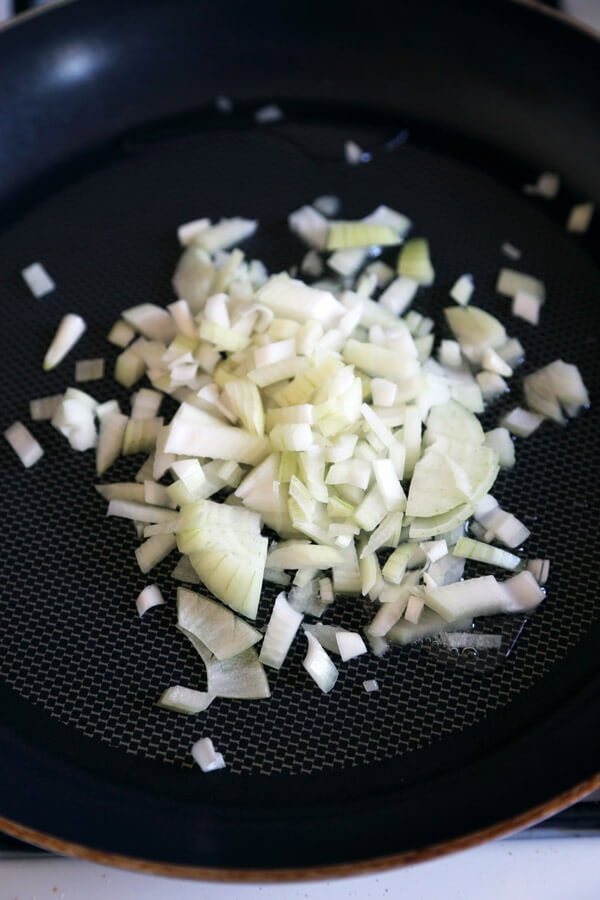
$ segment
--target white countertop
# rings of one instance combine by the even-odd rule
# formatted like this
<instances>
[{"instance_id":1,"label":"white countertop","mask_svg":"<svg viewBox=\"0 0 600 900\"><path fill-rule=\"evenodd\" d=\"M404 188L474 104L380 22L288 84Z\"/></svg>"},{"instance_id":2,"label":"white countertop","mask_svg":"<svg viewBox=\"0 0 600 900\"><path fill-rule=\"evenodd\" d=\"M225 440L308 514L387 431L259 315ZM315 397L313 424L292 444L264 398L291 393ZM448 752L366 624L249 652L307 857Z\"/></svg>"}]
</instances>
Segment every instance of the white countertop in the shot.
<instances>
[{"instance_id":1,"label":"white countertop","mask_svg":"<svg viewBox=\"0 0 600 900\"><path fill-rule=\"evenodd\" d=\"M400 898L410 900L474 900L597 900L600 896L600 837L570 837L551 839L503 840L430 862L386 873L333 881L276 885L246 885L197 882L135 874L81 861L53 858L0 862L0 900L137 900L230 900L390 900Z\"/></svg>"}]
</instances>

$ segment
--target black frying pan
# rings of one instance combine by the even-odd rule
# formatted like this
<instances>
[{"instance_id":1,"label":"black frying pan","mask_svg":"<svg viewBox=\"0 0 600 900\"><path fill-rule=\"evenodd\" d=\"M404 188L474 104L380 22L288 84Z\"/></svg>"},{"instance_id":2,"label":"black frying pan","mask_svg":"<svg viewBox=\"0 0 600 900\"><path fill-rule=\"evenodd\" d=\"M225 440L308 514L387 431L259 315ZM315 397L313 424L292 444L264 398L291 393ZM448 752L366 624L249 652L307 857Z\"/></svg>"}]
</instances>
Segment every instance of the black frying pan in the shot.
<instances>
[{"instance_id":1,"label":"black frying pan","mask_svg":"<svg viewBox=\"0 0 600 900\"><path fill-rule=\"evenodd\" d=\"M548 599L523 630L509 657L467 661L426 645L356 662L329 698L307 685L298 645L284 671L273 679L270 703L213 705L202 719L173 716L153 706L158 693L174 682L202 685L202 669L174 630L173 587L169 605L138 621L131 602L145 582L133 566L134 535L103 517L103 507L91 486L93 463L87 455L73 455L51 429L33 428L47 449L43 462L25 473L6 445L0 448L3 538L0 634L0 823L5 830L40 845L113 863L204 877L280 878L355 871L430 856L520 828L582 796L600 782L597 555L598 461L598 226L581 240L565 234L564 221L571 202L600 198L599 50L593 37L529 5L499 2L347 4L228 3L221 8L191 0L80 0L24 19L0 33L0 239L2 427L27 415L28 399L65 389L73 363L43 376L39 360L60 315L75 309L89 321L81 356L109 355L103 334L122 308L147 299L166 302L178 250L173 235L178 223L199 215L258 215L262 230L248 247L275 269L299 261L301 249L284 226L288 211L324 192L340 195L346 216L362 215L382 201L406 211L432 243L437 284L416 306L438 318L450 284L462 271L474 271L485 307L507 318L506 305L492 290L505 239L523 248L522 268L544 278L549 294L539 331L514 319L509 327L528 347L528 371L559 356L578 363L592 395L592 408L564 430L546 426L520 447L517 468L496 486L502 502L533 526L528 552L553 559ZM226 753L228 769L205 777L191 765L189 746L205 733ZM59 285L44 301L33 301L19 277L20 268L40 258ZM520 189L544 168L561 173L563 188L553 202L530 200ZM256 126L252 113L266 101L279 102L287 117L272 126ZM350 137L372 153L370 164L348 167L341 149ZM343 624L359 626L367 613L361 603L346 601L338 609ZM510 644L522 623L498 619L491 626ZM234 112L227 117L214 111L217 94L234 98ZM383 689L370 697L359 686L366 677L377 677ZM133 474L126 460L110 473L116 479ZM155 577L167 585L172 564L164 563ZM107 382L95 392L103 400L114 394Z\"/></svg>"}]
</instances>

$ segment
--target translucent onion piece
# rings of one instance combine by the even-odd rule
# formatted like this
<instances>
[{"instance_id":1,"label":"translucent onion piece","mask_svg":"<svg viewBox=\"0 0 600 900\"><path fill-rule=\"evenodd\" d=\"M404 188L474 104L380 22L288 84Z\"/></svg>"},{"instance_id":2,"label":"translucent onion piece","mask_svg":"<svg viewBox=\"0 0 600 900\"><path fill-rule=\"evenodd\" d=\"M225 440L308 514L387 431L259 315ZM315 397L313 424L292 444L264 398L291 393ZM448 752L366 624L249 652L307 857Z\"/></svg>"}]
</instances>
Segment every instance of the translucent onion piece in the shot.
<instances>
[{"instance_id":1,"label":"translucent onion piece","mask_svg":"<svg viewBox=\"0 0 600 900\"><path fill-rule=\"evenodd\" d=\"M191 751L193 757L204 773L211 772L220 769L225 768L225 763L222 754L215 751L213 744L210 738L202 738L194 743Z\"/></svg>"},{"instance_id":2,"label":"translucent onion piece","mask_svg":"<svg viewBox=\"0 0 600 900\"><path fill-rule=\"evenodd\" d=\"M312 634L305 632L308 643L308 650L302 664L305 669L319 687L324 693L328 693L333 689L338 677L338 669L319 642Z\"/></svg>"},{"instance_id":3,"label":"translucent onion piece","mask_svg":"<svg viewBox=\"0 0 600 900\"><path fill-rule=\"evenodd\" d=\"M42 456L44 452L41 446L26 427L25 425L18 421L16 421L3 432L5 438L17 455L25 468L29 468L35 464Z\"/></svg>"},{"instance_id":4,"label":"translucent onion piece","mask_svg":"<svg viewBox=\"0 0 600 900\"><path fill-rule=\"evenodd\" d=\"M32 293L36 298L40 298L55 290L55 283L41 263L36 262L22 270L21 275Z\"/></svg>"}]
</instances>

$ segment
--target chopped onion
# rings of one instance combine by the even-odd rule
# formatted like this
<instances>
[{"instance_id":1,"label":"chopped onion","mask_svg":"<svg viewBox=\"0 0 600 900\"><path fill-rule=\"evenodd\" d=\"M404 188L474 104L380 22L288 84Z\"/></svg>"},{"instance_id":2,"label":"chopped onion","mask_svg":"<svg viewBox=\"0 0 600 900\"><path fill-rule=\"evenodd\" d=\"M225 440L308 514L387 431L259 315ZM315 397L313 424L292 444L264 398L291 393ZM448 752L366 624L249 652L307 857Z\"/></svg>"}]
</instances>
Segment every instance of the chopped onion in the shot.
<instances>
[{"instance_id":1,"label":"chopped onion","mask_svg":"<svg viewBox=\"0 0 600 900\"><path fill-rule=\"evenodd\" d=\"M528 437L541 425L545 417L537 413L530 412L520 407L517 407L501 419L501 426L507 429L513 434L519 437Z\"/></svg>"},{"instance_id":2,"label":"chopped onion","mask_svg":"<svg viewBox=\"0 0 600 900\"><path fill-rule=\"evenodd\" d=\"M103 379L104 375L105 362L104 358L94 358L96 359L81 360L76 362L75 369L75 378L76 382L83 382Z\"/></svg>"},{"instance_id":3,"label":"chopped onion","mask_svg":"<svg viewBox=\"0 0 600 900\"><path fill-rule=\"evenodd\" d=\"M297 612L290 606L284 593L280 593L276 598L268 624L259 658L260 662L276 669L280 669L283 663L303 618L302 614Z\"/></svg>"},{"instance_id":4,"label":"chopped onion","mask_svg":"<svg viewBox=\"0 0 600 900\"><path fill-rule=\"evenodd\" d=\"M263 664L281 668L305 614L319 618L339 594L361 594L375 604L365 632L372 653L382 655L390 642L402 644L431 635L458 632L445 643L477 649L496 643L496 636L470 634L472 617L531 610L543 600L548 561L526 561L491 542L513 549L529 537L529 529L488 495L501 467L514 465L514 434L527 435L546 418L562 422L590 402L578 369L558 359L524 379L526 409L512 410L499 428L485 433L478 418L488 402L509 389L504 380L523 359L523 348L496 317L470 304L473 276L462 275L449 292L457 304L444 311L454 339L441 341L434 360L434 319L408 308L419 290L435 280L427 241L421 237L403 242L412 224L406 216L384 205L358 221L328 220L337 213L338 198L324 197L290 215L290 228L310 246L300 270L320 279L326 249L332 276L309 284L287 273L270 275L261 261L248 259L233 245L255 233L257 221L238 218L186 222L177 232L183 251L172 281L178 298L166 308L147 302L126 310L109 337L122 350L115 363L115 379L130 389L145 375L151 387L143 386L131 397L131 418L121 414L116 400L98 405L95 398L71 388L52 406L51 421L77 450L95 446L99 475L122 454L151 453L133 481L98 486L111 514L131 519L142 542L135 555L144 574L176 548L180 558L172 576L188 585L202 584L217 600L182 587L178 591L178 626L206 664L208 690L199 692L177 685L164 691L159 705L192 714L207 708L216 696L246 699L270 696ZM324 693L332 689L339 673L326 650L347 660L367 651L360 633L321 623L305 627L309 647L303 665ZM498 276L497 291L512 298L514 313L534 322L544 298L544 285L536 278L505 267ZM231 611L256 619L264 580L290 586L289 595L280 594L272 606L259 658L254 647L264 636ZM466 558L520 573L503 583L490 576L462 581ZM153 584L137 598L140 615L163 598ZM157 413L166 394L179 408L166 425ZM401 244L395 272L384 260L382 248ZM370 156L348 142L351 162L365 162ZM34 401L31 415L46 416L45 401ZM276 532L275 544L260 533L265 525ZM377 554L383 547L392 550L382 568ZM55 361L70 348L63 334ZM514 260L520 254L509 244L502 251Z\"/></svg>"},{"instance_id":5,"label":"chopped onion","mask_svg":"<svg viewBox=\"0 0 600 900\"><path fill-rule=\"evenodd\" d=\"M75 314L67 314L62 320L44 358L43 368L47 371L53 369L59 364L74 346L80 338L86 329L86 324L81 317Z\"/></svg>"},{"instance_id":6,"label":"chopped onion","mask_svg":"<svg viewBox=\"0 0 600 900\"><path fill-rule=\"evenodd\" d=\"M568 217L566 225L567 231L574 233L585 233L589 228L595 209L594 204L590 202L574 205L571 210Z\"/></svg>"},{"instance_id":7,"label":"chopped onion","mask_svg":"<svg viewBox=\"0 0 600 900\"><path fill-rule=\"evenodd\" d=\"M502 268L499 272L496 284L496 291L506 296L513 297L519 292L523 292L535 297L542 303L545 298L545 286L540 280L530 275L525 274L509 268Z\"/></svg>"},{"instance_id":8,"label":"chopped onion","mask_svg":"<svg viewBox=\"0 0 600 900\"><path fill-rule=\"evenodd\" d=\"M41 263L36 262L23 269L21 274L26 283L33 295L37 298L41 298L54 290L56 286L55 283Z\"/></svg>"},{"instance_id":9,"label":"chopped onion","mask_svg":"<svg viewBox=\"0 0 600 900\"><path fill-rule=\"evenodd\" d=\"M338 669L330 658L317 639L308 632L304 632L308 642L308 650L302 664L305 669L319 687L324 693L328 693L333 689L338 677Z\"/></svg>"},{"instance_id":10,"label":"chopped onion","mask_svg":"<svg viewBox=\"0 0 600 900\"><path fill-rule=\"evenodd\" d=\"M349 140L344 144L344 153L346 161L351 165L355 165L370 161L370 154L366 153L356 142Z\"/></svg>"},{"instance_id":11,"label":"chopped onion","mask_svg":"<svg viewBox=\"0 0 600 900\"><path fill-rule=\"evenodd\" d=\"M215 751L213 744L210 738L202 738L194 743L191 750L193 758L198 764L204 773L211 772L225 767L225 763L222 754Z\"/></svg>"},{"instance_id":12,"label":"chopped onion","mask_svg":"<svg viewBox=\"0 0 600 900\"><path fill-rule=\"evenodd\" d=\"M107 340L114 345L124 349L134 338L136 333L133 327L123 320L116 321L107 335Z\"/></svg>"},{"instance_id":13,"label":"chopped onion","mask_svg":"<svg viewBox=\"0 0 600 900\"><path fill-rule=\"evenodd\" d=\"M363 687L367 693L371 693L379 690L379 682L375 679L369 679L363 681Z\"/></svg>"},{"instance_id":14,"label":"chopped onion","mask_svg":"<svg viewBox=\"0 0 600 900\"><path fill-rule=\"evenodd\" d=\"M539 175L535 184L531 185L525 185L523 189L526 194L552 199L558 194L560 187L560 178L556 173L544 172Z\"/></svg>"},{"instance_id":15,"label":"chopped onion","mask_svg":"<svg viewBox=\"0 0 600 900\"><path fill-rule=\"evenodd\" d=\"M525 320L534 325L539 325L539 318L540 308L542 301L536 296L525 291L519 290L513 295L512 314Z\"/></svg>"},{"instance_id":16,"label":"chopped onion","mask_svg":"<svg viewBox=\"0 0 600 900\"><path fill-rule=\"evenodd\" d=\"M481 650L500 649L502 643L502 639L501 635L475 633L473 632L460 632L448 632L439 636L442 644L453 649L466 649Z\"/></svg>"},{"instance_id":17,"label":"chopped onion","mask_svg":"<svg viewBox=\"0 0 600 900\"><path fill-rule=\"evenodd\" d=\"M158 585L154 584L144 588L137 598L136 603L137 610L140 616L143 616L146 611L151 608L158 605L163 605L165 602Z\"/></svg>"},{"instance_id":18,"label":"chopped onion","mask_svg":"<svg viewBox=\"0 0 600 900\"><path fill-rule=\"evenodd\" d=\"M450 296L459 304L464 306L469 303L474 290L474 284L472 275L468 274L463 274L454 284L450 291Z\"/></svg>"},{"instance_id":19,"label":"chopped onion","mask_svg":"<svg viewBox=\"0 0 600 900\"><path fill-rule=\"evenodd\" d=\"M341 630L338 630L335 636L338 648L342 661L346 661L350 659L354 658L367 652L367 648L362 638L358 633Z\"/></svg>"},{"instance_id":20,"label":"chopped onion","mask_svg":"<svg viewBox=\"0 0 600 900\"><path fill-rule=\"evenodd\" d=\"M423 238L413 238L405 243L401 249L398 261L398 271L399 275L407 278L414 279L419 285L431 285L434 280L435 274L430 258L428 241Z\"/></svg>"},{"instance_id":21,"label":"chopped onion","mask_svg":"<svg viewBox=\"0 0 600 900\"><path fill-rule=\"evenodd\" d=\"M519 259L522 255L521 250L509 242L504 242L501 247L501 252L506 256L511 259L515 261Z\"/></svg>"},{"instance_id":22,"label":"chopped onion","mask_svg":"<svg viewBox=\"0 0 600 900\"><path fill-rule=\"evenodd\" d=\"M63 394L57 394L37 399L31 400L29 405L30 417L33 421L51 420L57 411L62 402L63 398Z\"/></svg>"},{"instance_id":23,"label":"chopped onion","mask_svg":"<svg viewBox=\"0 0 600 900\"><path fill-rule=\"evenodd\" d=\"M206 709L212 699L211 695L206 692L202 692L178 685L169 688L162 694L157 703L159 707L172 711L179 712L186 714L196 714Z\"/></svg>"},{"instance_id":24,"label":"chopped onion","mask_svg":"<svg viewBox=\"0 0 600 900\"><path fill-rule=\"evenodd\" d=\"M25 468L29 468L35 464L42 456L44 452L41 446L22 422L16 421L3 432L5 438L17 455Z\"/></svg>"}]
</instances>

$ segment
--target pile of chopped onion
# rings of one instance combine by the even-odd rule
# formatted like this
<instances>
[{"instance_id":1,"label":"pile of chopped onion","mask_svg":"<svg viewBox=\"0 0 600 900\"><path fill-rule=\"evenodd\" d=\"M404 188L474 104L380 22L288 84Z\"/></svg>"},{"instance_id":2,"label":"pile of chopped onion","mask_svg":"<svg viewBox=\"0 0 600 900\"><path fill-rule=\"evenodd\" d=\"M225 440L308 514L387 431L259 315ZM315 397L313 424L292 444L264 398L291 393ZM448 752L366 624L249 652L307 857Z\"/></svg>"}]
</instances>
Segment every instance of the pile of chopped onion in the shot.
<instances>
[{"instance_id":1,"label":"pile of chopped onion","mask_svg":"<svg viewBox=\"0 0 600 900\"><path fill-rule=\"evenodd\" d=\"M507 391L524 352L498 319L470 302L475 287L471 275L461 275L449 291L452 303L443 311L454 340L442 340L434 358L433 321L409 307L434 282L435 272L427 240L408 236L412 224L406 216L383 205L360 221L337 220L338 198L326 197L291 214L288 224L309 248L302 269L317 279L310 283L282 272L270 276L262 262L248 258L236 245L256 232L258 223L248 219L196 220L177 229L183 251L172 280L178 299L164 308L150 303L124 310L107 337L118 349L114 378L132 392L130 412L122 412L116 400L101 404L79 388L32 402L32 418L51 420L76 450L95 449L97 474L103 476L120 455L145 453L147 459L133 482L97 485L112 515L133 521L142 542L135 553L140 570L147 574L168 554L180 554L172 577L213 595L179 588L178 625L207 665L207 692L179 685L166 689L160 706L192 714L207 708L215 697L257 698L270 696L265 668L281 669L295 640L305 642L304 669L324 693L334 689L339 670L330 653L345 663L368 651L361 634L334 625L337 595L364 595L376 605L362 632L373 653L442 633L468 633L475 617L532 610L543 600L549 561L525 559L519 550L530 532L490 495L500 468L514 465L514 435L527 436L548 418L560 423L590 402L577 368L558 360L524 378L527 408L515 409L487 433L477 418L496 397ZM546 294L538 278L502 267L496 290L517 300L518 314L533 318ZM86 327L78 316L63 320L44 366L56 366ZM241 618L256 619L265 580L280 585L264 635ZM466 559L511 573L462 580ZM164 601L158 585L150 585L136 599L140 615ZM7 436L27 466L36 460L37 448L18 444L22 429ZM78 365L79 377L96 378L103 360ZM179 405L169 422L159 411L165 394ZM326 612L331 624L314 623ZM377 689L373 680L364 682L365 691Z\"/></svg>"}]
</instances>

